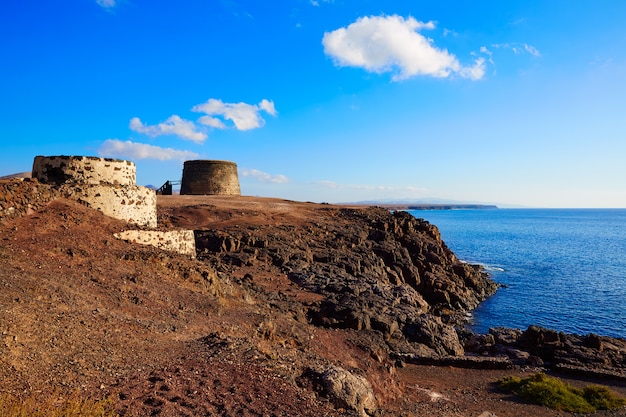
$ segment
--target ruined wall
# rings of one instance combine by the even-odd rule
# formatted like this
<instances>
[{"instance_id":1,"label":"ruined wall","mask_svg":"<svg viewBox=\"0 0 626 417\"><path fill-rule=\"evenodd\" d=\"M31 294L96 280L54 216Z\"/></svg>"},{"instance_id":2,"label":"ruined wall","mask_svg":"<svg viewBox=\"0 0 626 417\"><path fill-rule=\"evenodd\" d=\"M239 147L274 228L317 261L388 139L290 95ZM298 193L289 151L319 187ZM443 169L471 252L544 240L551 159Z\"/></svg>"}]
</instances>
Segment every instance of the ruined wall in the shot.
<instances>
[{"instance_id":1,"label":"ruined wall","mask_svg":"<svg viewBox=\"0 0 626 417\"><path fill-rule=\"evenodd\" d=\"M180 195L241 195L237 169L237 165L233 162L226 161L206 160L193 160L184 162L183 174Z\"/></svg>"},{"instance_id":2,"label":"ruined wall","mask_svg":"<svg viewBox=\"0 0 626 417\"><path fill-rule=\"evenodd\" d=\"M27 179L16 179L0 180L0 224L6 219L19 217L33 213L43 208L51 201L59 197L58 191L51 186L46 184L41 184L36 180Z\"/></svg>"},{"instance_id":3,"label":"ruined wall","mask_svg":"<svg viewBox=\"0 0 626 417\"><path fill-rule=\"evenodd\" d=\"M156 200L156 192L148 188L135 185L136 177L136 169L135 164L129 161L104 158L77 156L36 156L33 165L32 176L43 183L56 186L61 196L76 200L109 216L139 225L153 227L157 227Z\"/></svg>"},{"instance_id":4,"label":"ruined wall","mask_svg":"<svg viewBox=\"0 0 626 417\"><path fill-rule=\"evenodd\" d=\"M62 196L79 201L91 208L96 209L111 217L123 220L129 223L151 227L157 227L156 202L156 194L154 190L144 187L134 186L105 185L77 186L73 184L65 184L59 187L59 191Z\"/></svg>"},{"instance_id":5,"label":"ruined wall","mask_svg":"<svg viewBox=\"0 0 626 417\"><path fill-rule=\"evenodd\" d=\"M162 231L129 230L114 234L116 238L135 243L153 246L163 250L176 252L196 258L196 254L195 235L193 230L184 230Z\"/></svg>"},{"instance_id":6,"label":"ruined wall","mask_svg":"<svg viewBox=\"0 0 626 417\"><path fill-rule=\"evenodd\" d=\"M103 184L116 185L125 185L136 186L136 168L135 164L129 161L104 158L80 156L37 156L34 160L32 173L32 177L39 179L40 182L57 186L66 183L86 184L97 185Z\"/></svg>"}]
</instances>

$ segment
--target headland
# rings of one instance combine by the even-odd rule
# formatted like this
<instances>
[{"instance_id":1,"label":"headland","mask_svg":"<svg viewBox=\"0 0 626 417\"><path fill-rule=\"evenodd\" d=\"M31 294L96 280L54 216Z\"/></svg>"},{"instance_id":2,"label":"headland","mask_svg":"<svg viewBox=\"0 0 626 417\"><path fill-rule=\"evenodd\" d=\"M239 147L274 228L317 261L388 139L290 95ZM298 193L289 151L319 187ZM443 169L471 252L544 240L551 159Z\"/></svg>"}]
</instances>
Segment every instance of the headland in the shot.
<instances>
[{"instance_id":1,"label":"headland","mask_svg":"<svg viewBox=\"0 0 626 417\"><path fill-rule=\"evenodd\" d=\"M1 308L0 375L5 393L46 392L50 388L97 397L112 396L119 413L162 416L256 414L297 415L399 415L478 416L482 415L557 416L561 413L510 400L507 394L494 392L492 383L501 376L543 370L566 376L575 384L583 379L597 378L626 394L623 386L625 341L593 335L566 335L534 327L524 330L499 329L482 336L462 331L465 315L498 288L481 268L460 262L440 238L437 227L403 212L377 207L348 207L241 196L157 196L158 229L195 231L196 257L116 239L114 234L143 225L132 225L55 193L53 186L32 179L0 181L0 207L6 215L0 220Z\"/></svg>"}]
</instances>

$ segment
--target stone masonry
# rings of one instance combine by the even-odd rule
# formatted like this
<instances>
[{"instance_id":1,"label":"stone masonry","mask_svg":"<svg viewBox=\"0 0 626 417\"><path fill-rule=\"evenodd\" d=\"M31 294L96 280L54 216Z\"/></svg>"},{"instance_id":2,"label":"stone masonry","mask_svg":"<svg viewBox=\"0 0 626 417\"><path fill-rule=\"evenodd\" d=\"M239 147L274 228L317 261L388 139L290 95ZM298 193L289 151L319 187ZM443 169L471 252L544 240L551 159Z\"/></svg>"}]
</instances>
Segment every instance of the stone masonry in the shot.
<instances>
[{"instance_id":1,"label":"stone masonry","mask_svg":"<svg viewBox=\"0 0 626 417\"><path fill-rule=\"evenodd\" d=\"M31 214L43 208L52 200L63 197L75 200L108 216L141 226L157 228L156 192L146 187L136 186L136 165L130 161L84 156L37 156L33 162L32 178L0 180L0 222L13 218ZM195 257L195 237L193 230L128 230L114 235L118 238L134 243L153 246L163 250L171 251Z\"/></svg>"},{"instance_id":2,"label":"stone masonry","mask_svg":"<svg viewBox=\"0 0 626 417\"><path fill-rule=\"evenodd\" d=\"M153 228L157 226L156 203L156 195L154 190L136 185L136 169L135 164L129 161L104 158L80 156L36 156L33 165L32 176L42 183L56 186L61 196L76 200L109 216L126 221L130 223Z\"/></svg>"},{"instance_id":3,"label":"stone masonry","mask_svg":"<svg viewBox=\"0 0 626 417\"><path fill-rule=\"evenodd\" d=\"M240 195L240 187L236 162L213 160L192 160L184 162L183 174L180 195Z\"/></svg>"}]
</instances>

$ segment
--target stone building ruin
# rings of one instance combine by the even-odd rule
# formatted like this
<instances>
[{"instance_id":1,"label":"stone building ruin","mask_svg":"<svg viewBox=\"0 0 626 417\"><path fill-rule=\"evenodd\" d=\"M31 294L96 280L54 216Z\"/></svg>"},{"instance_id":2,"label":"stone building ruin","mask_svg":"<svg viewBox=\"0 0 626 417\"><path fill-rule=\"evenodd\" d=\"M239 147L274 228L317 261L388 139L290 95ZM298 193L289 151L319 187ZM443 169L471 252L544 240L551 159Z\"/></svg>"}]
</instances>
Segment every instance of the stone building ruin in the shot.
<instances>
[{"instance_id":1,"label":"stone building ruin","mask_svg":"<svg viewBox=\"0 0 626 417\"><path fill-rule=\"evenodd\" d=\"M241 195L236 162L213 160L191 160L184 162L183 173L180 194L183 195Z\"/></svg>"},{"instance_id":2,"label":"stone building ruin","mask_svg":"<svg viewBox=\"0 0 626 417\"><path fill-rule=\"evenodd\" d=\"M149 188L136 185L136 165L130 161L86 156L37 156L34 160L32 174L39 182L53 187L58 195L78 201L111 217L119 219L135 225L153 228L157 228L157 201L155 191ZM166 231L148 230L129 230L114 234L117 238L131 242L147 245L195 257L195 238L193 230L170 230Z\"/></svg>"},{"instance_id":3,"label":"stone building ruin","mask_svg":"<svg viewBox=\"0 0 626 417\"><path fill-rule=\"evenodd\" d=\"M61 196L75 200L100 211L104 214L134 224L153 228L157 226L156 195L154 190L136 185L136 165L130 161L86 156L37 156L34 160L32 172L32 177L42 183L51 185L58 189Z\"/></svg>"}]
</instances>

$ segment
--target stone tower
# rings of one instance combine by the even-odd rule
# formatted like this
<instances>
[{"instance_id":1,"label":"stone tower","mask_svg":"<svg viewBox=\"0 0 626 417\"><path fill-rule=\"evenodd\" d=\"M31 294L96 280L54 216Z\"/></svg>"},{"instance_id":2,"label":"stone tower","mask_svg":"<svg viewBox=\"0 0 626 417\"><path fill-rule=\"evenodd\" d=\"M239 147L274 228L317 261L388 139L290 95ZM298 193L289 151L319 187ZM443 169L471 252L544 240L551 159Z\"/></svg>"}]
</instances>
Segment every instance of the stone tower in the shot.
<instances>
[{"instance_id":1,"label":"stone tower","mask_svg":"<svg viewBox=\"0 0 626 417\"><path fill-rule=\"evenodd\" d=\"M237 169L237 165L233 162L228 161L210 160L191 160L184 163L183 173L180 194L183 195L241 195Z\"/></svg>"},{"instance_id":2,"label":"stone tower","mask_svg":"<svg viewBox=\"0 0 626 417\"><path fill-rule=\"evenodd\" d=\"M124 160L83 156L37 156L34 160L32 172L32 176L42 183L53 185L58 189L62 196L76 200L109 216L135 224L151 227L157 227L156 194L154 190L136 185L136 167L134 163Z\"/></svg>"}]
</instances>

